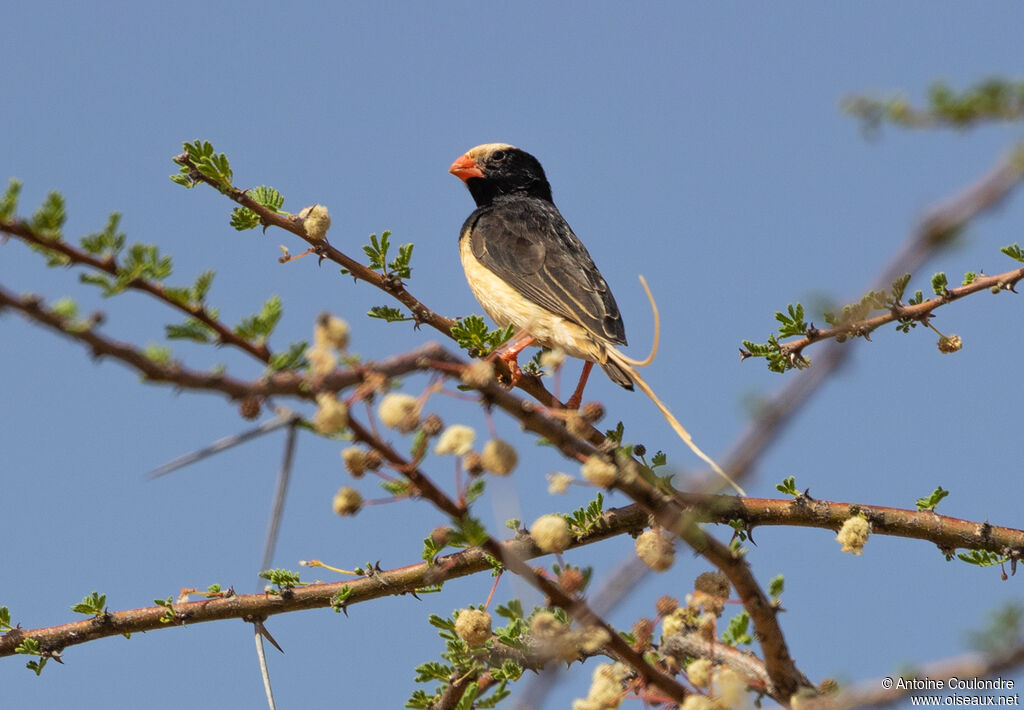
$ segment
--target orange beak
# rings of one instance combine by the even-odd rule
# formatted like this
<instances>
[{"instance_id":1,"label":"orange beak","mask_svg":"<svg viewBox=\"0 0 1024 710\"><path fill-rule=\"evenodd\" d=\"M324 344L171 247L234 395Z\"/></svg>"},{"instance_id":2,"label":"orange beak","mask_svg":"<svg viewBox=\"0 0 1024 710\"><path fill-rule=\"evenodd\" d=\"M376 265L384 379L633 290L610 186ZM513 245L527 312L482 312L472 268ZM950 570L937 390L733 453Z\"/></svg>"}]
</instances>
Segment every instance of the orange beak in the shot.
<instances>
[{"instance_id":1,"label":"orange beak","mask_svg":"<svg viewBox=\"0 0 1024 710\"><path fill-rule=\"evenodd\" d=\"M475 161L467 153L456 160L449 168L449 172L459 178L464 182L471 178L483 178L484 174L477 165Z\"/></svg>"}]
</instances>

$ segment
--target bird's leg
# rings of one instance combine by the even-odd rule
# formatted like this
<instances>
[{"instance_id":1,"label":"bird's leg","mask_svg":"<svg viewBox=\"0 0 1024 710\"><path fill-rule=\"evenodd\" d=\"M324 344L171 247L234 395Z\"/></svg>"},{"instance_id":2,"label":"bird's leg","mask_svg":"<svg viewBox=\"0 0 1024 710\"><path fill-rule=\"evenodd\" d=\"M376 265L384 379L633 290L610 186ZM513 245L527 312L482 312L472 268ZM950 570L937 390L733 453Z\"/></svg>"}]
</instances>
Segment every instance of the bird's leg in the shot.
<instances>
[{"instance_id":1,"label":"bird's leg","mask_svg":"<svg viewBox=\"0 0 1024 710\"><path fill-rule=\"evenodd\" d=\"M517 359L519 353L527 347L534 343L534 338L527 334L521 334L507 347L490 355L490 359L500 359L508 367L510 374L510 381L509 386L513 388L523 374L518 364Z\"/></svg>"},{"instance_id":2,"label":"bird's leg","mask_svg":"<svg viewBox=\"0 0 1024 710\"><path fill-rule=\"evenodd\" d=\"M592 361L585 361L579 382L573 394L566 403L566 409L571 410L578 410L582 400L583 392L594 364Z\"/></svg>"}]
</instances>

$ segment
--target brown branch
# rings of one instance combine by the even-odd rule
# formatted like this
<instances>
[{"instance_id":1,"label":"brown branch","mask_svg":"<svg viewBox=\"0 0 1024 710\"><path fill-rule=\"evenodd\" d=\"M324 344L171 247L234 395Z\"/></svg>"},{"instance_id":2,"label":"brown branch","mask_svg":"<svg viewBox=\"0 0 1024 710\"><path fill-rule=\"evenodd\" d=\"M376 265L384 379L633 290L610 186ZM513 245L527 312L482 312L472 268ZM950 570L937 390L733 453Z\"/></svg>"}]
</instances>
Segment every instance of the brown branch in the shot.
<instances>
[{"instance_id":1,"label":"brown branch","mask_svg":"<svg viewBox=\"0 0 1024 710\"><path fill-rule=\"evenodd\" d=\"M707 638L696 632L675 633L666 638L660 646L660 650L673 658L682 666L685 659L705 657L726 665L744 677L749 685L765 689L767 694L772 687L772 682L761 660L742 650L716 641L709 642Z\"/></svg>"},{"instance_id":2,"label":"brown branch","mask_svg":"<svg viewBox=\"0 0 1024 710\"><path fill-rule=\"evenodd\" d=\"M664 528L672 532L724 573L737 592L750 617L763 652L766 669L771 680L770 695L779 703L788 704L790 697L800 689L815 687L798 668L789 653L784 635L776 617L776 610L757 582L745 559L735 555L729 547L710 536L697 524L700 516L706 514L707 508L691 509L685 508L676 500L638 478L620 477L615 486L624 491L643 508ZM729 496L717 496L722 499L733 499ZM700 496L707 503L708 496Z\"/></svg>"},{"instance_id":3,"label":"brown branch","mask_svg":"<svg viewBox=\"0 0 1024 710\"><path fill-rule=\"evenodd\" d=\"M865 336L884 325L906 319L914 321L926 322L937 309L972 294L984 291L1015 291L1014 286L1024 278L1024 267L991 276L980 276L968 285L947 289L943 295L912 305L899 304L891 308L888 313L826 329L815 329L806 336L781 344L781 350L787 356L800 358L804 349L812 344L826 340L841 339L851 335L858 336Z\"/></svg>"},{"instance_id":4,"label":"brown branch","mask_svg":"<svg viewBox=\"0 0 1024 710\"><path fill-rule=\"evenodd\" d=\"M0 312L5 308L14 309L30 319L87 345L94 357L111 357L133 368L152 382L173 384L178 388L222 393L234 399L287 395L313 400L317 391L336 391L363 383L370 372L393 376L428 369L425 363L432 360L455 359L438 344L430 343L403 354L375 363L365 363L357 368L337 371L321 376L306 376L293 372L277 372L255 380L245 380L220 373L192 370L175 363L166 364L155 361L133 345L106 337L90 327L82 327L73 320L46 308L39 297L33 295L17 296L0 286Z\"/></svg>"},{"instance_id":5,"label":"brown branch","mask_svg":"<svg viewBox=\"0 0 1024 710\"><path fill-rule=\"evenodd\" d=\"M999 160L995 166L966 188L928 209L898 251L881 270L869 290L887 289L890 283L904 273L913 273L938 251L947 246L951 238L974 218L1004 201L1020 184L1022 176L1022 150L1018 148ZM778 437L785 426L828 377L842 366L852 351L851 343L841 344L833 342L826 345L816 358L813 367L792 374L790 384L783 388L761 407L759 415L724 458L724 468L737 482L750 473L759 458Z\"/></svg>"},{"instance_id":6,"label":"brown branch","mask_svg":"<svg viewBox=\"0 0 1024 710\"><path fill-rule=\"evenodd\" d=\"M984 550L1007 556L1012 559L1024 556L1024 531L1016 529L950 517L931 512L861 504L810 499L804 496L791 500L744 498L679 493L675 497L689 506L698 520L704 522L725 522L741 519L748 527L784 525L838 530L851 515L862 513L871 524L872 533L932 542L948 555L957 549Z\"/></svg>"},{"instance_id":7,"label":"brown branch","mask_svg":"<svg viewBox=\"0 0 1024 710\"><path fill-rule=\"evenodd\" d=\"M646 511L671 524L677 533L726 572L748 609L765 652L767 669L781 701L786 701L795 689L810 685L792 663L773 612L744 562L734 558L727 547L703 534L692 522L694 511L670 499L643 481L634 480L615 485L640 502ZM355 278L364 280L389 293L411 310L418 322L426 322L449 336L452 321L433 313L408 293L397 279L371 271L323 242L309 239L298 222L273 213L254 202L244 192L233 189L226 191L231 199L259 214L265 225L274 224L294 233L314 246L320 255L344 266ZM601 436L595 431L589 443L570 435L563 425L538 408L495 386L480 389L488 399L512 414L530 429L551 439L563 453L579 458L591 455ZM139 353L117 349L121 344L99 338L88 328L85 337L73 332L63 318L40 309L38 301L10 296L0 304L14 307L49 326L80 338L100 354L112 354L150 376L146 369L157 365ZM552 583L533 574L520 557L506 555L498 548L489 551L504 560L508 568L523 574L548 595L553 603L563 605L582 623L604 623L582 604L566 596ZM928 218L911 246L925 255L943 242L954 227L959 202L942 215L953 220ZM624 649L614 648L616 654L632 665L652 684L680 699L685 694L675 681L665 677L639 657L635 664L628 646ZM458 520L466 512L431 486L429 480L414 468L404 464L411 482L420 493ZM168 375L167 369L154 371L168 381L199 389L225 390L208 379L189 380L178 375ZM524 378L524 389L549 406L557 403L536 378ZM979 210L994 204L993 190L978 190L974 196ZM364 430L357 438L377 448L381 443ZM1019 178L1019 171L1013 171L1011 184L1003 185L1004 196ZM432 359L452 358L442 351ZM620 638L613 631L612 646ZM982 187L991 188L998 181L994 180ZM192 170L197 180L207 180ZM392 463L403 466L400 457ZM305 378L290 375L301 382Z\"/></svg>"},{"instance_id":8,"label":"brown branch","mask_svg":"<svg viewBox=\"0 0 1024 710\"><path fill-rule=\"evenodd\" d=\"M263 227L274 226L292 233L312 246L321 259L327 259L345 268L355 279L364 281L390 294L409 309L418 323L425 323L449 337L455 321L435 313L406 290L400 279L373 271L329 244L326 240L316 239L307 234L301 218L280 214L257 202L248 195L248 191L222 184L202 174L192 161L187 151L173 158L175 162L191 170L189 177L194 181L209 184L233 201L257 214Z\"/></svg>"},{"instance_id":9,"label":"brown branch","mask_svg":"<svg viewBox=\"0 0 1024 710\"><path fill-rule=\"evenodd\" d=\"M189 177L194 181L208 184L236 203L256 213L265 229L270 226L275 226L291 233L311 245L320 258L329 260L343 267L355 279L364 281L389 294L409 309L417 325L425 323L449 338L454 340L451 330L456 321L436 313L408 291L401 279L389 274L382 274L372 270L329 244L326 239L321 240L309 236L304 228L302 219L296 216L286 216L278 213L253 200L246 191L221 184L197 171L187 152L172 158L177 164L191 168ZM532 396L546 407L563 406L544 386L540 378L532 375L525 374L515 385Z\"/></svg>"},{"instance_id":10,"label":"brown branch","mask_svg":"<svg viewBox=\"0 0 1024 710\"><path fill-rule=\"evenodd\" d=\"M239 336L231 329L210 314L202 303L184 303L171 297L161 283L137 277L125 283L125 288L141 291L150 294L171 307L185 313L205 325L217 334L217 344L228 344L247 352L265 363L270 361L270 352L264 343L256 344ZM84 265L117 278L119 274L119 267L114 257L99 258L66 242L40 234L24 221L0 220L0 232L14 236L47 251L61 255L74 264Z\"/></svg>"},{"instance_id":11,"label":"brown branch","mask_svg":"<svg viewBox=\"0 0 1024 710\"><path fill-rule=\"evenodd\" d=\"M761 524L815 525L836 530L850 514L850 504L802 500L802 505L791 501L745 500L727 496L706 496L678 493L675 497L686 506L671 502L648 485L635 481L617 486L678 533L729 576L748 609L767 655L769 672L784 680L775 683L781 692L807 684L806 678L793 667L769 602L742 561L736 561L726 547L698 532L694 527L677 523L681 520L744 520L751 527ZM182 387L220 391L237 397L261 393L288 394L308 398L319 388L338 389L362 382L367 372L382 372L391 376L429 367L430 361L460 363L459 359L434 343L381 364L369 364L356 371L342 371L324 377L317 387L310 387L309 380L293 373L280 373L263 381L249 382L187 371L177 366L159 365L129 346L107 340L91 331L70 330L67 320L42 308L33 297L14 298L0 289L0 306L15 307L38 321L88 343L97 354L109 354L140 370L153 380L172 382ZM861 506L877 531L931 540L945 548L987 549L1002 554L1022 548L1019 532L909 511ZM582 459L596 452L592 445L570 434L560 419L493 384L480 389L486 398L520 421L526 428L545 437L571 458ZM432 486L416 469L407 470L412 483L451 517L460 518L465 512ZM356 437L381 451L394 464L405 467L408 462L353 421ZM922 520L936 521L941 527L920 524Z\"/></svg>"},{"instance_id":12,"label":"brown branch","mask_svg":"<svg viewBox=\"0 0 1024 710\"><path fill-rule=\"evenodd\" d=\"M181 387L233 393L235 397L252 395L254 391L243 382L218 375L191 372L178 366L160 365L130 346L107 339L88 329L76 332L67 319L43 308L35 298L16 298L0 288L0 307L13 307L33 319L89 344L97 355L110 355L134 367L153 380L173 382ZM499 557L510 570L527 577L556 604L564 608L582 623L602 625L612 637L611 645L617 655L636 669L649 682L680 701L686 693L675 681L664 676L621 640L618 634L582 603L566 595L554 584L533 574L529 567L517 558L503 555L492 539L482 546L491 554ZM570 434L561 421L546 415L540 408L513 395L495 383L480 389L487 398L515 417L528 429L544 436L566 455L581 460L596 452L592 445ZM467 512L449 498L414 466L352 418L349 425L356 439L370 445L403 472L419 493L454 520L461 520ZM644 506L649 514L662 515L662 506L671 502L672 508L668 514L674 520L681 519L684 511L648 484L635 480L620 488ZM755 606L764 595L752 580L741 562L739 567L733 566L734 585L747 591L747 599ZM405 358L404 364L411 367L426 366L430 360L459 362L436 345L431 358ZM775 633L779 644L785 649L780 630L772 617L771 623L751 609L751 618L764 634ZM318 388L299 386L305 379L292 374L296 395L311 398ZM690 527L683 538L692 544L695 527ZM794 683L799 683L803 674L790 673ZM778 686L784 689L790 684L782 682ZM715 552L716 546L705 547ZM719 554L719 562L726 559Z\"/></svg>"},{"instance_id":13,"label":"brown branch","mask_svg":"<svg viewBox=\"0 0 1024 710\"><path fill-rule=\"evenodd\" d=\"M17 646L26 638L36 639L44 652L52 652L104 637L235 618L247 620L264 619L272 615L310 609L330 607L339 591L347 587L350 591L344 606L356 604L383 597L415 593L417 589L491 569L487 556L495 552L473 548L441 557L431 565L424 563L373 573L367 577L341 582L311 584L275 593L240 595L173 604L173 622L160 621L167 612L166 607L157 606L114 612L77 622L35 629L16 628L0 636L0 657L13 655ZM585 546L624 533L636 533L646 525L646 514L634 509L624 511L610 510L605 513L600 524L590 532L573 540L571 547ZM495 543L502 556L514 555L518 559L529 559L547 554L538 549L528 535L521 535L512 540Z\"/></svg>"},{"instance_id":14,"label":"brown branch","mask_svg":"<svg viewBox=\"0 0 1024 710\"><path fill-rule=\"evenodd\" d=\"M649 663L642 654L628 644L617 631L590 609L585 602L564 592L559 585L538 574L525 562L524 558L489 536L479 544L482 550L501 562L504 567L522 578L546 597L550 604L563 609L584 627L596 626L604 630L609 637L605 645L609 652L634 669L647 684L656 687L670 697L682 703L688 693L676 680L664 674ZM457 523L469 519L468 510L451 499L411 462L407 461L387 444L350 417L349 426L355 439L376 450L409 480L420 496L428 500Z\"/></svg>"}]
</instances>

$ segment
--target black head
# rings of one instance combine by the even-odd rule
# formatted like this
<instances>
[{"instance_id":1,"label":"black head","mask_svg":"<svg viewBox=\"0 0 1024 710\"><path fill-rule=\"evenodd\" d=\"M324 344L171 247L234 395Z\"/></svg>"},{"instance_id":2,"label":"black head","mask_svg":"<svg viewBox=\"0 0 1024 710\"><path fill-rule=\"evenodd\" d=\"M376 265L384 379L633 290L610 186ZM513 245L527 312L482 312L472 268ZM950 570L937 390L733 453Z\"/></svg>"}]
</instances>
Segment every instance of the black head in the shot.
<instances>
[{"instance_id":1,"label":"black head","mask_svg":"<svg viewBox=\"0 0 1024 710\"><path fill-rule=\"evenodd\" d=\"M529 196L552 201L551 189L540 162L532 155L513 146L501 142L476 146L453 163L449 171L465 182L478 207L488 205L500 197L518 195Z\"/></svg>"}]
</instances>

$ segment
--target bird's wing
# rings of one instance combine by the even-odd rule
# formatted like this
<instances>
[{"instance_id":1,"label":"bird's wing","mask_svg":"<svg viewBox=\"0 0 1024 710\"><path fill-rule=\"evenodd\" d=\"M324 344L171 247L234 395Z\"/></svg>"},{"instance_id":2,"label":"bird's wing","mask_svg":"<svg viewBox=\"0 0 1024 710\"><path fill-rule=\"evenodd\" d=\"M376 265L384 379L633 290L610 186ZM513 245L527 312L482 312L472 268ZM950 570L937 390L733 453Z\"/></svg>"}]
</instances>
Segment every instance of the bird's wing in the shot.
<instances>
[{"instance_id":1,"label":"bird's wing","mask_svg":"<svg viewBox=\"0 0 1024 710\"><path fill-rule=\"evenodd\" d=\"M482 210L467 221L473 254L481 263L530 300L557 315L579 324L600 338L615 344L626 344L624 325L617 305L607 285L588 252L554 205L544 200L527 198L500 202Z\"/></svg>"}]
</instances>

